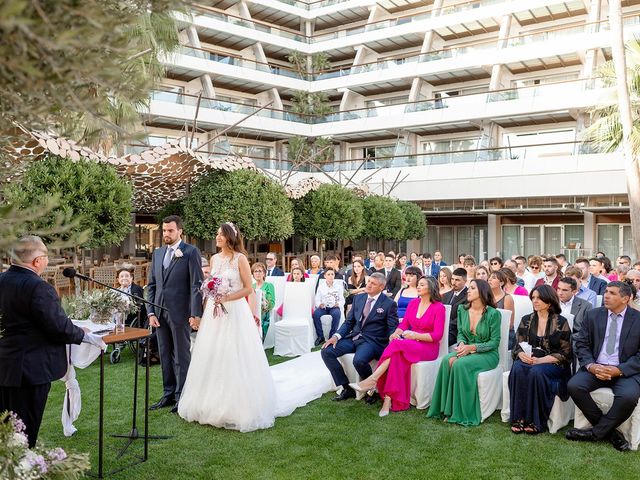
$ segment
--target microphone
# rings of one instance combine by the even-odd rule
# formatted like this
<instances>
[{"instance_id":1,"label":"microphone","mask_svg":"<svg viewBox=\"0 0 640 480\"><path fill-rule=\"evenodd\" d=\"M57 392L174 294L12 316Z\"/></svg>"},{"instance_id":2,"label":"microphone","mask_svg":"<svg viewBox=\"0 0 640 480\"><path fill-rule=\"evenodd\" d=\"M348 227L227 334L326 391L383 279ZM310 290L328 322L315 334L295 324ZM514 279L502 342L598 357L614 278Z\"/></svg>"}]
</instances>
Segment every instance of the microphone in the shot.
<instances>
[{"instance_id":1,"label":"microphone","mask_svg":"<svg viewBox=\"0 0 640 480\"><path fill-rule=\"evenodd\" d=\"M77 272L74 268L70 267L66 267L68 268L64 268L62 272L63 276L67 277L68 278L72 278L77 277L83 280L89 281L93 281L94 280L87 276Z\"/></svg>"}]
</instances>

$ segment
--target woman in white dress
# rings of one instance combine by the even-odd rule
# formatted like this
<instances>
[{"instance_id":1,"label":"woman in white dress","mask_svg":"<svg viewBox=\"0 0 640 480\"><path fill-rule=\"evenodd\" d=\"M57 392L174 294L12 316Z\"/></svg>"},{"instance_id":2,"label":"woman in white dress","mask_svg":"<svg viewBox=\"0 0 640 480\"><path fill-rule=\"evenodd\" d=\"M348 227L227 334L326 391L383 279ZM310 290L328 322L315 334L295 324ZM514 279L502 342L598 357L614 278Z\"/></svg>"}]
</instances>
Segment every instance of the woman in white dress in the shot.
<instances>
[{"instance_id":1,"label":"woman in white dress","mask_svg":"<svg viewBox=\"0 0 640 480\"><path fill-rule=\"evenodd\" d=\"M251 309L246 299L252 292L252 285L250 267L246 257L240 232L235 224L225 223L219 227L216 237L216 246L222 250L211 258L211 276L222 278L223 284L230 286L229 293L220 300L227 312L214 317L214 301L207 299L201 322L196 327L198 331L186 380L179 403L178 413L183 419L213 426L247 432L271 427L274 423L276 404L276 394L273 380Z\"/></svg>"}]
</instances>

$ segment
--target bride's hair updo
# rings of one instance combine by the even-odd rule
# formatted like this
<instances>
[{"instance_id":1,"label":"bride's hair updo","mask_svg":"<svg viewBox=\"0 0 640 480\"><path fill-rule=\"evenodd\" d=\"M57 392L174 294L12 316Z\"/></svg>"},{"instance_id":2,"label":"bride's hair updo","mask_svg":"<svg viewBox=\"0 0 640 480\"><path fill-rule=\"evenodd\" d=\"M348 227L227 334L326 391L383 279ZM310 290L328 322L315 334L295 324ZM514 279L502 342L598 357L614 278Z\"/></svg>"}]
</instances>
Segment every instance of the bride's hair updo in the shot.
<instances>
[{"instance_id":1,"label":"bride's hair updo","mask_svg":"<svg viewBox=\"0 0 640 480\"><path fill-rule=\"evenodd\" d=\"M230 222L226 222L220 225L220 229L222 234L225 238L230 249L234 250L232 251L243 253L245 256L247 253L244 246L243 237L237 225Z\"/></svg>"}]
</instances>

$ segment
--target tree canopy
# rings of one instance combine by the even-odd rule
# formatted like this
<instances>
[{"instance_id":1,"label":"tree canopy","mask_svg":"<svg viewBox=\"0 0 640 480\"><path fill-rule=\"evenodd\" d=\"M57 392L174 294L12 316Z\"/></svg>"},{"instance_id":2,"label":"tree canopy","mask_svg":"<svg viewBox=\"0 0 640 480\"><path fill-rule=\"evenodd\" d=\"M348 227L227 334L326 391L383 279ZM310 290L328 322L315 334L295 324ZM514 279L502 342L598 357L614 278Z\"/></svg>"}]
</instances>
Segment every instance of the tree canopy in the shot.
<instances>
[{"instance_id":1,"label":"tree canopy","mask_svg":"<svg viewBox=\"0 0 640 480\"><path fill-rule=\"evenodd\" d=\"M29 209L36 205L47 205L52 195L58 204L56 212L76 221L72 227L61 233L63 238L86 231L89 237L82 244L76 245L92 248L119 244L131 231L131 218L133 189L130 184L118 176L114 168L107 164L90 161L75 161L55 156L50 157L33 163L26 171L21 181L8 185L5 190L5 198L9 206L19 209ZM27 225L31 231L42 229L55 232L58 228L58 215L51 214L31 220Z\"/></svg>"},{"instance_id":2,"label":"tree canopy","mask_svg":"<svg viewBox=\"0 0 640 480\"><path fill-rule=\"evenodd\" d=\"M420 207L415 203L403 201L398 201L397 203L404 215L406 222L406 226L403 234L399 235L397 238L401 240L420 239L424 237L426 230L426 219Z\"/></svg>"},{"instance_id":3,"label":"tree canopy","mask_svg":"<svg viewBox=\"0 0 640 480\"><path fill-rule=\"evenodd\" d=\"M393 199L376 195L367 196L363 201L364 225L361 236L385 240L392 240L399 239L405 232L407 226L407 222L403 211L396 201Z\"/></svg>"},{"instance_id":4,"label":"tree canopy","mask_svg":"<svg viewBox=\"0 0 640 480\"><path fill-rule=\"evenodd\" d=\"M350 190L340 185L334 184L323 184L316 190L309 193L295 202L294 215L294 225L296 233L305 238L318 238L332 240L354 239L358 237L363 225L362 201Z\"/></svg>"},{"instance_id":5,"label":"tree canopy","mask_svg":"<svg viewBox=\"0 0 640 480\"><path fill-rule=\"evenodd\" d=\"M251 240L262 239L278 240L287 238L293 234L293 215L291 201L287 198L283 188L260 173L252 170L239 170L228 172L216 170L204 176L192 187L191 192L184 201L185 233L205 239L214 238L221 223L229 221L236 223L246 238Z\"/></svg>"}]
</instances>

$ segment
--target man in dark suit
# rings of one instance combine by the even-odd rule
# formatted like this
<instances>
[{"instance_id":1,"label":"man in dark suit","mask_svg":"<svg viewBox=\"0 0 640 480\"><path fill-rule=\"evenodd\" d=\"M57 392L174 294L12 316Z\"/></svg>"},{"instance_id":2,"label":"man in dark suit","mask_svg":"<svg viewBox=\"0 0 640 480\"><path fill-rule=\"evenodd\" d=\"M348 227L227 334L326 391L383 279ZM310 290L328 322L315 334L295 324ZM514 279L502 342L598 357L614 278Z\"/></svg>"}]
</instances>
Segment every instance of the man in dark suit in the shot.
<instances>
[{"instance_id":1,"label":"man in dark suit","mask_svg":"<svg viewBox=\"0 0 640 480\"><path fill-rule=\"evenodd\" d=\"M446 305L451 305L451 310L448 340L450 346L457 343L457 335L458 331L457 326L457 318L458 306L467 303L467 289L466 285L467 277L467 271L463 268L456 268L452 274L452 290L448 292L443 296L442 303Z\"/></svg>"},{"instance_id":2,"label":"man in dark suit","mask_svg":"<svg viewBox=\"0 0 640 480\"><path fill-rule=\"evenodd\" d=\"M440 267L435 265L433 261L431 253L425 253L423 256L423 267L424 275L433 277L437 279L440 271Z\"/></svg>"},{"instance_id":3,"label":"man in dark suit","mask_svg":"<svg viewBox=\"0 0 640 480\"><path fill-rule=\"evenodd\" d=\"M558 286L556 290L560 301L561 310L563 315L567 313L573 315L573 331L574 335L579 331L585 314L593 308L592 304L586 300L580 298L575 295L578 293L578 285L575 279L570 277L563 277L558 282Z\"/></svg>"},{"instance_id":4,"label":"man in dark suit","mask_svg":"<svg viewBox=\"0 0 640 480\"><path fill-rule=\"evenodd\" d=\"M575 260L575 264L582 272L583 284L589 289L593 291L598 295L604 295L605 289L606 291L607 282L590 274L590 261L585 258L579 258Z\"/></svg>"},{"instance_id":5,"label":"man in dark suit","mask_svg":"<svg viewBox=\"0 0 640 480\"><path fill-rule=\"evenodd\" d=\"M440 271L442 267L447 266L447 264L443 259L443 258L442 254L440 250L435 250L433 256L433 268L436 270L433 270L437 273L434 275L437 280Z\"/></svg>"},{"instance_id":6,"label":"man in dark suit","mask_svg":"<svg viewBox=\"0 0 640 480\"><path fill-rule=\"evenodd\" d=\"M48 264L48 250L38 236L25 236L16 242L11 252L12 264L8 271L0 275L0 412L7 410L15 412L25 424L29 447L35 446L51 383L63 377L68 369L66 344L79 344L84 340L99 346L104 346L100 337L89 334L71 322L62 309L59 297L53 287L40 277Z\"/></svg>"},{"instance_id":7,"label":"man in dark suit","mask_svg":"<svg viewBox=\"0 0 640 480\"><path fill-rule=\"evenodd\" d=\"M608 439L617 450L625 451L630 449L630 445L616 428L628 419L635 408L640 397L640 313L628 306L633 292L628 284L616 281L608 284L604 296L604 306L587 312L575 340L575 349L581 369L569 380L568 390L577 407L581 410L593 427L587 430L571 429L566 433L566 437L571 440L596 441ZM605 415L591 397L590 392L603 387L612 388L614 395L614 402Z\"/></svg>"},{"instance_id":8,"label":"man in dark suit","mask_svg":"<svg viewBox=\"0 0 640 480\"><path fill-rule=\"evenodd\" d=\"M343 387L342 392L332 400L340 401L355 397L356 393L349 385L349 381L338 358L345 354L356 352L352 363L362 379L369 377L373 373L369 363L372 359L379 359L384 349L388 344L390 335L394 332L398 325L397 306L395 302L382 293L385 288L385 278L381 273L375 272L369 278L365 288L366 292L355 296L352 306L345 321L336 333L323 346L321 352L322 357L333 378L335 385Z\"/></svg>"},{"instance_id":9,"label":"man in dark suit","mask_svg":"<svg viewBox=\"0 0 640 480\"><path fill-rule=\"evenodd\" d=\"M272 252L268 252L266 259L266 265L267 269L266 276L284 276L284 271L277 266L277 255Z\"/></svg>"},{"instance_id":10,"label":"man in dark suit","mask_svg":"<svg viewBox=\"0 0 640 480\"><path fill-rule=\"evenodd\" d=\"M164 247L156 249L153 254L147 287L148 301L167 308L156 312L152 305L148 306L149 325L156 328L163 379L163 397L149 408L153 410L165 407L173 407L172 412L177 414L177 404L185 381L191 358L190 348L191 344L190 336L192 326L196 325L202 314L202 295L200 290L203 279L201 264L201 254L197 248L182 241L182 219L178 216L172 215L165 218L162 223Z\"/></svg>"},{"instance_id":11,"label":"man in dark suit","mask_svg":"<svg viewBox=\"0 0 640 480\"><path fill-rule=\"evenodd\" d=\"M394 299L402 284L402 279L400 271L395 268L395 259L393 255L387 254L384 260L384 267L376 272L378 272L385 276L386 284L385 290L389 293L390 298Z\"/></svg>"}]
</instances>

